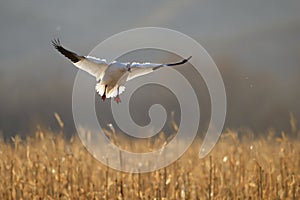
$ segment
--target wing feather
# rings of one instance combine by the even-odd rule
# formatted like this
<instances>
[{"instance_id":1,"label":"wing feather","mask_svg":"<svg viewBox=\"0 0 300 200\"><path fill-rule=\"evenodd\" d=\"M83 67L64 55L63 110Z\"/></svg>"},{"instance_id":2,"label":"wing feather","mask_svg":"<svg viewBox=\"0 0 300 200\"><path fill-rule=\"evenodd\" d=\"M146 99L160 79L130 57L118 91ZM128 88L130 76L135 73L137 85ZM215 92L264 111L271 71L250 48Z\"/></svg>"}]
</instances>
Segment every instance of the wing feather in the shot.
<instances>
[{"instance_id":1,"label":"wing feather","mask_svg":"<svg viewBox=\"0 0 300 200\"><path fill-rule=\"evenodd\" d=\"M163 64L151 63L132 63L130 69L130 73L128 74L127 81L128 81L134 78L148 74L154 71L154 68L161 66Z\"/></svg>"},{"instance_id":2,"label":"wing feather","mask_svg":"<svg viewBox=\"0 0 300 200\"><path fill-rule=\"evenodd\" d=\"M104 74L105 71L108 66L108 64L106 60L105 59L101 59L89 56L81 56L71 51L64 48L61 44L59 39L54 39L53 41L52 39L52 44L54 47L56 49L62 54L66 57L78 68L82 70L87 72L95 77L96 77L97 81L98 81L103 78Z\"/></svg>"},{"instance_id":3,"label":"wing feather","mask_svg":"<svg viewBox=\"0 0 300 200\"><path fill-rule=\"evenodd\" d=\"M162 67L174 66L179 65L185 64L190 58L191 60L191 56L186 59L184 59L178 62L174 63L161 64L157 63L135 63L135 62L131 64L130 69L131 69L129 74L127 78L127 82L128 81L134 78L148 74Z\"/></svg>"}]
</instances>

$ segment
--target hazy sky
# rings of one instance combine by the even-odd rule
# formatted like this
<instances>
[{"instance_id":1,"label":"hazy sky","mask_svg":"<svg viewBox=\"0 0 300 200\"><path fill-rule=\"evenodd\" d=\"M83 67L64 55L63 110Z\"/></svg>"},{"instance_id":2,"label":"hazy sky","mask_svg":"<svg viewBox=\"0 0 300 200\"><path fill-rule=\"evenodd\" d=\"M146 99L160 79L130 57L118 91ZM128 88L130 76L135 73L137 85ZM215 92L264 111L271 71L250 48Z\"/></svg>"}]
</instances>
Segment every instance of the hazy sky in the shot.
<instances>
[{"instance_id":1,"label":"hazy sky","mask_svg":"<svg viewBox=\"0 0 300 200\"><path fill-rule=\"evenodd\" d=\"M111 35L130 28L145 26L161 26L171 28L185 33L193 37L207 39L234 39L241 34L254 34L255 32L280 26L286 26L287 23L299 23L300 17L299 9L300 5L300 1L294 0L281 1L279 0L267 0L263 1L259 0L246 1L234 0L227 1L221 0L217 1L213 0L199 1L195 0L179 1L117 1L100 1L96 0L78 1L39 1L29 0L25 1L15 0L5 0L0 3L1 47L1 57L5 55L20 54L25 54L31 51L40 52L49 39L58 34L65 40L79 46L87 42L90 44L100 41ZM80 40L76 42L72 40Z\"/></svg>"},{"instance_id":2,"label":"hazy sky","mask_svg":"<svg viewBox=\"0 0 300 200\"><path fill-rule=\"evenodd\" d=\"M300 37L300 1L296 0L283 1L279 0L243 0L211 0L199 1L195 0L143 1L138 0L124 1L109 1L89 0L85 1L71 0L65 1L5 0L0 2L0 92L1 98L0 129L11 130L6 128L8 123L17 118L27 118L48 115L52 110L44 111L43 109L50 101L55 110L60 110L66 118L70 118L70 106L63 106L70 103L71 88L73 83L76 70L53 50L50 44L51 39L59 37L66 46L83 54L87 53L97 44L113 34L132 28L147 26L158 26L174 29L184 33L194 38L205 47L215 60L225 61L233 64L240 70L248 70L266 77L272 79L283 91L276 91L279 101L282 94L288 99L287 110L292 112L295 105L295 99L299 96L296 91L286 91L290 86L298 83L298 78L300 58L300 49L299 45ZM55 99L55 95L62 96L66 95L59 104ZM59 83L61 92L57 92L56 83ZM250 75L245 72L242 76L243 80ZM255 87L258 83L252 82Z\"/></svg>"}]
</instances>

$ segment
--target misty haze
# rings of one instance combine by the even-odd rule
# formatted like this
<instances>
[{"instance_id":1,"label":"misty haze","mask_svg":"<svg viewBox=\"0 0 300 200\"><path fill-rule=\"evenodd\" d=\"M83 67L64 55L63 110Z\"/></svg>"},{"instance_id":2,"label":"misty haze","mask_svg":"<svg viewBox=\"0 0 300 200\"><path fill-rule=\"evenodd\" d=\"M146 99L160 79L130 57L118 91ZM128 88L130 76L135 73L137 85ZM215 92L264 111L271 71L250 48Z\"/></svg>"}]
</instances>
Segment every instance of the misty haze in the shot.
<instances>
[{"instance_id":1,"label":"misty haze","mask_svg":"<svg viewBox=\"0 0 300 200\"><path fill-rule=\"evenodd\" d=\"M0 102L0 129L4 135L27 134L36 129L38 125L57 130L59 127L54 116L54 112L58 112L65 124L65 130L69 135L76 133L72 115L72 89L77 70L70 62L55 51L50 42L54 38L59 37L66 47L82 55L86 55L100 42L112 35L131 28L147 26L159 26L177 30L190 36L202 44L215 61L223 78L227 95L227 115L224 129L248 128L258 133L273 127L277 131L290 130L289 122L291 114L300 119L299 95L300 75L300 49L299 45L300 37L300 24L299 1L290 1L286 2L276 1L237 1L229 6L222 1L199 2L190 0L182 2L147 3L139 8L140 1L133 1L138 7L129 7L127 2L112 1L99 3L94 1L71 1L65 2L55 1L39 3L32 1L21 1L13 0L2 2L0 8L0 44ZM133 102L138 108L133 117L138 124L148 124L148 109L151 103L160 103L164 105L169 115L174 109L176 117L180 114L171 93L160 87L143 87L135 94L137 102ZM188 78L196 89L200 104L201 114L200 133L206 129L210 113L210 100L205 84L200 76L193 77L193 66L175 67ZM133 57L138 61L163 62L179 58L168 53L157 55L153 53L143 52ZM96 95L98 117L101 118L103 126L112 121L110 114L102 117L101 112L106 113L111 102L102 102L100 97ZM72 11L75 5L81 9L80 13ZM155 98L143 90L157 94ZM98 6L86 7L94 4Z\"/></svg>"}]
</instances>

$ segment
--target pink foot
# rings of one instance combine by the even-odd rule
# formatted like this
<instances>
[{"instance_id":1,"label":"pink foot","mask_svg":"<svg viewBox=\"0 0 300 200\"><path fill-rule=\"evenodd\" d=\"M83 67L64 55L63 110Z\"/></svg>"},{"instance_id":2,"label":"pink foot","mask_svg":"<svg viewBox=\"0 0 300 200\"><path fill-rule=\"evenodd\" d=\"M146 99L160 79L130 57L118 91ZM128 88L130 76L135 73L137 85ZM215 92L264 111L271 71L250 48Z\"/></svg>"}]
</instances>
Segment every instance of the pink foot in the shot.
<instances>
[{"instance_id":1,"label":"pink foot","mask_svg":"<svg viewBox=\"0 0 300 200\"><path fill-rule=\"evenodd\" d=\"M105 93L103 96L102 94L102 100L105 101L106 97Z\"/></svg>"},{"instance_id":2,"label":"pink foot","mask_svg":"<svg viewBox=\"0 0 300 200\"><path fill-rule=\"evenodd\" d=\"M121 100L119 96L116 96L114 99L115 102L117 103L121 103Z\"/></svg>"}]
</instances>

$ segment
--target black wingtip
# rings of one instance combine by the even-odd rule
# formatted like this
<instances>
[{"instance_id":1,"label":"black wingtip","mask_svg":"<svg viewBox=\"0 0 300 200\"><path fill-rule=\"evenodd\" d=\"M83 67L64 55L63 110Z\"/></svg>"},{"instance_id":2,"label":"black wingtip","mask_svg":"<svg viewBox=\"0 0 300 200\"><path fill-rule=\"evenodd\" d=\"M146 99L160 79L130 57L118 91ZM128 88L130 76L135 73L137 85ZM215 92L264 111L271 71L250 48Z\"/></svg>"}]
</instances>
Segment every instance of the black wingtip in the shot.
<instances>
[{"instance_id":1,"label":"black wingtip","mask_svg":"<svg viewBox=\"0 0 300 200\"><path fill-rule=\"evenodd\" d=\"M193 56L189 56L189 57L181 61L183 62L180 64L183 64L189 61L192 57Z\"/></svg>"},{"instance_id":2,"label":"black wingtip","mask_svg":"<svg viewBox=\"0 0 300 200\"><path fill-rule=\"evenodd\" d=\"M185 60L189 61L192 57L193 56L190 56Z\"/></svg>"},{"instance_id":3,"label":"black wingtip","mask_svg":"<svg viewBox=\"0 0 300 200\"><path fill-rule=\"evenodd\" d=\"M187 59L183 59L182 61L175 63L166 64L166 66L173 66L185 64L187 62L193 57L191 56L190 55Z\"/></svg>"},{"instance_id":4,"label":"black wingtip","mask_svg":"<svg viewBox=\"0 0 300 200\"><path fill-rule=\"evenodd\" d=\"M73 63L75 63L79 61L85 57L79 56L77 54L66 49L62 46L60 41L59 38L55 38L57 39L53 39L51 42L55 49L57 50L66 57L70 59Z\"/></svg>"},{"instance_id":5,"label":"black wingtip","mask_svg":"<svg viewBox=\"0 0 300 200\"><path fill-rule=\"evenodd\" d=\"M57 49L57 48L62 46L61 45L59 38L54 38L56 39L51 40L52 45Z\"/></svg>"}]
</instances>

